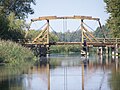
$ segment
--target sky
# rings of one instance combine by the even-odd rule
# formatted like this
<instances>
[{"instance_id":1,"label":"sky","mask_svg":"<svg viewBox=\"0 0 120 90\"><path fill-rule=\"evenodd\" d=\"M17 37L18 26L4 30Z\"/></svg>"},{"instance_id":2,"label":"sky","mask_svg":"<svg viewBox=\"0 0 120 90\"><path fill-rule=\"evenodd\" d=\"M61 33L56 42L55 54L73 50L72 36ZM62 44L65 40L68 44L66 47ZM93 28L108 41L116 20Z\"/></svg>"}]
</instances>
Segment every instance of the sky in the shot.
<instances>
[{"instance_id":1,"label":"sky","mask_svg":"<svg viewBox=\"0 0 120 90\"><path fill-rule=\"evenodd\" d=\"M105 24L107 19L108 19L109 15L106 13L105 4L103 1L104 0L36 0L36 5L32 5L32 9L33 8L35 13L33 15L29 15L27 21L28 22L30 22L30 19L35 18L37 18L43 16L75 16L73 15L88 16L96 17L100 18L100 20L103 26ZM73 31L77 30L76 29L80 24L80 20L53 20L55 21L50 21L50 24L54 30L60 32L60 31L63 32L68 30ZM40 22L35 22L31 25L31 29L36 29L36 30L40 28L45 22L46 21L38 21ZM86 21L85 23L91 27L92 29L96 29L98 26L97 22L95 21ZM64 24L67 23L66 25Z\"/></svg>"}]
</instances>

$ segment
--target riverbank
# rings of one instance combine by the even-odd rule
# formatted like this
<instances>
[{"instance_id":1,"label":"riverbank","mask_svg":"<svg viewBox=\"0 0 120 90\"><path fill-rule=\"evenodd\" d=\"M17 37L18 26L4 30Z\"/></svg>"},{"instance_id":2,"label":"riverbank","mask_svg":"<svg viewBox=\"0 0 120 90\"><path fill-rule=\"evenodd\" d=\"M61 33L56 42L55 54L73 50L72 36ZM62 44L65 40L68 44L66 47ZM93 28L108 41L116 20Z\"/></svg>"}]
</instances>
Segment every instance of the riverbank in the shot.
<instances>
[{"instance_id":1,"label":"riverbank","mask_svg":"<svg viewBox=\"0 0 120 90\"><path fill-rule=\"evenodd\" d=\"M31 67L35 64L36 58L32 51L27 48L24 47L14 42L10 41L6 41L0 40L0 73L1 71L0 77L0 81L4 81L8 79L10 79L14 76L19 75L23 73L27 73L30 68Z\"/></svg>"}]
</instances>

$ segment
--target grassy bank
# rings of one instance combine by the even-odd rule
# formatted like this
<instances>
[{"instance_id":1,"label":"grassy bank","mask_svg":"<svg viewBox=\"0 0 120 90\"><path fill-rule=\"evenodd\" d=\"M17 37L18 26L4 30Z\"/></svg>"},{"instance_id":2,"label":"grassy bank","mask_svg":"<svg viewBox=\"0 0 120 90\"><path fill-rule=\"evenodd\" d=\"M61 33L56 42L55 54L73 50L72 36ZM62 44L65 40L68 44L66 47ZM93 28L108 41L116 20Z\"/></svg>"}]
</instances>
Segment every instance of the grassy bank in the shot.
<instances>
[{"instance_id":1,"label":"grassy bank","mask_svg":"<svg viewBox=\"0 0 120 90\"><path fill-rule=\"evenodd\" d=\"M0 73L1 71L0 76L0 81L7 80L8 78L11 79L9 78L14 78L14 75L20 75L22 73L27 73L29 68L35 63L36 58L32 52L32 51L27 48L24 47L16 43L10 41L6 41L0 40Z\"/></svg>"},{"instance_id":2,"label":"grassy bank","mask_svg":"<svg viewBox=\"0 0 120 90\"><path fill-rule=\"evenodd\" d=\"M14 43L10 41L6 41L0 40L0 63L1 63L7 66L17 66L18 67L23 65L27 65L29 62L30 64L34 63L35 59L35 57L33 53L28 49L24 47L23 47L20 45L16 43Z\"/></svg>"}]
</instances>

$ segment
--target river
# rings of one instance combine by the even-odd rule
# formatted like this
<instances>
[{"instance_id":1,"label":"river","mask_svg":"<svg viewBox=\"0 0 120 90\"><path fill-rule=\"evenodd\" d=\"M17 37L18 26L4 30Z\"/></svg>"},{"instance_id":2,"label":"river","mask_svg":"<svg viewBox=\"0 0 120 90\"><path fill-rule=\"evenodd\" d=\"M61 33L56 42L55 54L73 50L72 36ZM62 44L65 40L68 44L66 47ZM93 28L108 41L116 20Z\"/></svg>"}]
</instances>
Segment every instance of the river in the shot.
<instances>
[{"instance_id":1,"label":"river","mask_svg":"<svg viewBox=\"0 0 120 90\"><path fill-rule=\"evenodd\" d=\"M44 61L43 64L38 64L25 71L20 74L6 76L0 75L0 78L6 78L0 81L0 90L120 90L120 84L119 86L120 80L120 69L119 60L118 58L114 59L110 57L106 56L100 56L93 54L87 59L86 59L82 57L78 54L71 54L67 55L61 54L53 54L48 58L43 58ZM3 71L2 71L0 67L1 75ZM48 61L46 64L45 61L48 60Z\"/></svg>"}]
</instances>

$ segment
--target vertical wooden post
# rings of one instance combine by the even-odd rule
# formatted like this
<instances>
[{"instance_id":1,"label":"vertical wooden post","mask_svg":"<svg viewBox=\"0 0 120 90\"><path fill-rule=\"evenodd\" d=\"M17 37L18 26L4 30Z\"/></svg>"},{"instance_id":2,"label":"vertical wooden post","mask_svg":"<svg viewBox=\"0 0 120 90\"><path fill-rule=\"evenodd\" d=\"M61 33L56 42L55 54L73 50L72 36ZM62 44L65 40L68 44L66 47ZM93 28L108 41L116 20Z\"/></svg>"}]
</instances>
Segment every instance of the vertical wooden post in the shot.
<instances>
[{"instance_id":1,"label":"vertical wooden post","mask_svg":"<svg viewBox=\"0 0 120 90\"><path fill-rule=\"evenodd\" d=\"M81 55L85 56L87 59L87 49L86 40L84 43L84 30L83 23L83 19L81 19L81 31L82 37L81 41L82 45ZM85 45L84 46L84 44L85 44Z\"/></svg>"},{"instance_id":2,"label":"vertical wooden post","mask_svg":"<svg viewBox=\"0 0 120 90\"><path fill-rule=\"evenodd\" d=\"M108 56L108 47L107 46L105 47L106 53Z\"/></svg>"},{"instance_id":3,"label":"vertical wooden post","mask_svg":"<svg viewBox=\"0 0 120 90\"><path fill-rule=\"evenodd\" d=\"M89 58L89 46L87 46L87 58Z\"/></svg>"},{"instance_id":4,"label":"vertical wooden post","mask_svg":"<svg viewBox=\"0 0 120 90\"><path fill-rule=\"evenodd\" d=\"M115 49L116 57L118 56L118 44L116 43Z\"/></svg>"},{"instance_id":5,"label":"vertical wooden post","mask_svg":"<svg viewBox=\"0 0 120 90\"><path fill-rule=\"evenodd\" d=\"M50 37L49 33L50 32L49 29L50 24L48 19L47 22L47 43L49 45L46 45L47 52L49 48L50 39L49 35ZM48 56L46 52L47 58Z\"/></svg>"},{"instance_id":6,"label":"vertical wooden post","mask_svg":"<svg viewBox=\"0 0 120 90\"><path fill-rule=\"evenodd\" d=\"M49 20L47 20L47 44L49 44Z\"/></svg>"},{"instance_id":7,"label":"vertical wooden post","mask_svg":"<svg viewBox=\"0 0 120 90\"><path fill-rule=\"evenodd\" d=\"M102 55L103 53L103 51L102 47L98 47L98 55Z\"/></svg>"},{"instance_id":8,"label":"vertical wooden post","mask_svg":"<svg viewBox=\"0 0 120 90\"><path fill-rule=\"evenodd\" d=\"M83 45L84 40L84 36L83 32L84 34L83 27L83 19L81 19L81 29L82 37L82 41L81 41Z\"/></svg>"},{"instance_id":9,"label":"vertical wooden post","mask_svg":"<svg viewBox=\"0 0 120 90\"><path fill-rule=\"evenodd\" d=\"M112 54L112 58L115 59L115 47L111 47Z\"/></svg>"},{"instance_id":10,"label":"vertical wooden post","mask_svg":"<svg viewBox=\"0 0 120 90\"><path fill-rule=\"evenodd\" d=\"M106 53L105 52L106 58L106 65L108 65L108 47L106 45L105 49Z\"/></svg>"}]
</instances>

